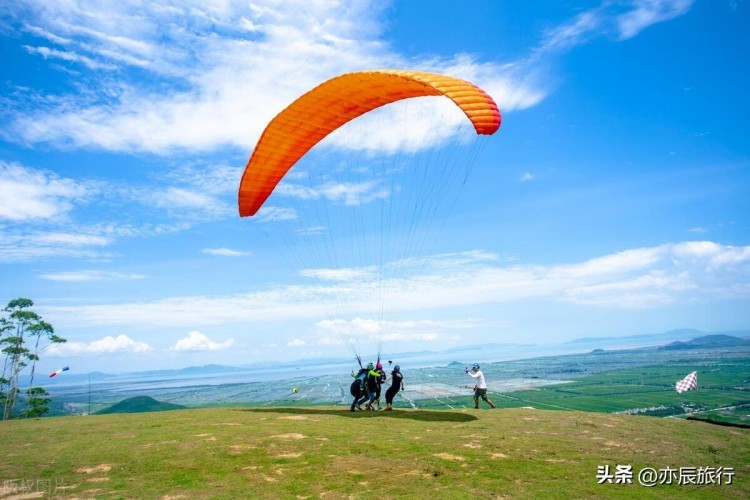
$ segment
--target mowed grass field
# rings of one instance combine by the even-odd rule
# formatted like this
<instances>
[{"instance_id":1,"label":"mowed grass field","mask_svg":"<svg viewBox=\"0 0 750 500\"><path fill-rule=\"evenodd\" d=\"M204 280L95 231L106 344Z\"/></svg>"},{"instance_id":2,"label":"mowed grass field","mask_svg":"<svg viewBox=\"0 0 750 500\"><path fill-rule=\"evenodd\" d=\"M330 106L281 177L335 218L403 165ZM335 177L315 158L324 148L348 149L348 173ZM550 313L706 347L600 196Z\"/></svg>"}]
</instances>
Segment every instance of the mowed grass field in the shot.
<instances>
[{"instance_id":1,"label":"mowed grass field","mask_svg":"<svg viewBox=\"0 0 750 500\"><path fill-rule=\"evenodd\" d=\"M0 422L0 497L126 498L555 498L750 498L750 430L675 419L577 412L522 409L474 410L408 410L352 413L340 407L235 408L181 410L153 413L49 418ZM733 468L732 484L641 486L637 474L647 466L655 469L691 467ZM633 484L597 484L597 467L608 465L613 473L618 465L632 465Z\"/></svg>"}]
</instances>

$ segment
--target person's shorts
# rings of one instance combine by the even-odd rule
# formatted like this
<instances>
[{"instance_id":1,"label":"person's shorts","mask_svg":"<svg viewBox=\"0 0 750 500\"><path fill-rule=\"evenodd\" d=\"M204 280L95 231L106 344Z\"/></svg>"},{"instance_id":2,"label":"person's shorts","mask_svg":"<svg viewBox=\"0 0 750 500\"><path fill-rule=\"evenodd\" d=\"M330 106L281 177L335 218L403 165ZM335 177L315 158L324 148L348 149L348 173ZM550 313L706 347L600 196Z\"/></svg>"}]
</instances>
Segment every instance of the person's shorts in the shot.
<instances>
[{"instance_id":1,"label":"person's shorts","mask_svg":"<svg viewBox=\"0 0 750 500\"><path fill-rule=\"evenodd\" d=\"M474 398L480 398L486 399L487 388L482 389L476 388L474 394Z\"/></svg>"}]
</instances>

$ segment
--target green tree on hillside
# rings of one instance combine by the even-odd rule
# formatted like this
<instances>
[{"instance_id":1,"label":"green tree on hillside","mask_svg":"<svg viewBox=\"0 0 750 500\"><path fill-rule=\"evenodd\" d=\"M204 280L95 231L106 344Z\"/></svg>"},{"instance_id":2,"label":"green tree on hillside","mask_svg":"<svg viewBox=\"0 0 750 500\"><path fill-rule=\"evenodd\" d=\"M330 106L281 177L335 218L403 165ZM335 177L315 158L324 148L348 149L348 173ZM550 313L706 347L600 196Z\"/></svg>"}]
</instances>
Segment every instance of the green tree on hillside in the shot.
<instances>
[{"instance_id":1,"label":"green tree on hillside","mask_svg":"<svg viewBox=\"0 0 750 500\"><path fill-rule=\"evenodd\" d=\"M2 420L12 418L20 390L19 385L19 373L31 363L31 373L29 386L27 391L25 416L40 416L48 411L49 395L43 388L33 387L33 382L36 363L39 359L39 353L53 344L65 342L65 339L54 334L53 327L32 310L33 300L25 298L18 298L10 301L3 310L8 316L0 319L0 350L5 356L2 375L0 379L0 403L3 407ZM28 341L33 344L30 349L27 345Z\"/></svg>"}]
</instances>

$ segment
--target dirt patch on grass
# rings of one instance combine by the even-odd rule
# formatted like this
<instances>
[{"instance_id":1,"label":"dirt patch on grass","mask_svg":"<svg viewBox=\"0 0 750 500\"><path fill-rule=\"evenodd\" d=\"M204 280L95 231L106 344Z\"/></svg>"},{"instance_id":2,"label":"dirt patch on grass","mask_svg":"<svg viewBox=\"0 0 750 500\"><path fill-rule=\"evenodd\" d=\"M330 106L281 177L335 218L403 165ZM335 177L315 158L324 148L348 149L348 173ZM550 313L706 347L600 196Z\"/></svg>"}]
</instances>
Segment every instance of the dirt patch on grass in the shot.
<instances>
[{"instance_id":1,"label":"dirt patch on grass","mask_svg":"<svg viewBox=\"0 0 750 500\"><path fill-rule=\"evenodd\" d=\"M478 449L482 448L482 445L478 443L467 443L462 445L462 446L465 447L472 449Z\"/></svg>"},{"instance_id":2,"label":"dirt patch on grass","mask_svg":"<svg viewBox=\"0 0 750 500\"><path fill-rule=\"evenodd\" d=\"M91 477L93 478L88 478L86 481L90 483L106 482L109 481L109 477Z\"/></svg>"},{"instance_id":3,"label":"dirt patch on grass","mask_svg":"<svg viewBox=\"0 0 750 500\"><path fill-rule=\"evenodd\" d=\"M275 458L298 458L302 456L302 453L285 453L287 454L283 454L275 455Z\"/></svg>"},{"instance_id":4,"label":"dirt patch on grass","mask_svg":"<svg viewBox=\"0 0 750 500\"><path fill-rule=\"evenodd\" d=\"M278 417L279 419L294 420L310 420L310 418L306 416L302 415L296 415L294 416L284 416Z\"/></svg>"},{"instance_id":5,"label":"dirt patch on grass","mask_svg":"<svg viewBox=\"0 0 750 500\"><path fill-rule=\"evenodd\" d=\"M36 492L20 494L7 497L1 497L5 500L21 500L39 498L43 498L47 493L39 491L41 492Z\"/></svg>"},{"instance_id":6,"label":"dirt patch on grass","mask_svg":"<svg viewBox=\"0 0 750 500\"><path fill-rule=\"evenodd\" d=\"M274 438L283 439L303 439L308 437L308 436L298 433L285 433L287 434L282 434L270 436L270 437Z\"/></svg>"},{"instance_id":7,"label":"dirt patch on grass","mask_svg":"<svg viewBox=\"0 0 750 500\"><path fill-rule=\"evenodd\" d=\"M504 459L508 458L508 456L502 453L492 453L490 457L492 459Z\"/></svg>"},{"instance_id":8,"label":"dirt patch on grass","mask_svg":"<svg viewBox=\"0 0 750 500\"><path fill-rule=\"evenodd\" d=\"M95 466L89 467L83 467L76 469L76 472L81 473L89 474L96 473L109 472L112 468L111 464L104 463Z\"/></svg>"},{"instance_id":9,"label":"dirt patch on grass","mask_svg":"<svg viewBox=\"0 0 750 500\"><path fill-rule=\"evenodd\" d=\"M438 454L434 454L434 456L447 460L459 461L463 461L466 459L463 457L446 453L440 453Z\"/></svg>"},{"instance_id":10,"label":"dirt patch on grass","mask_svg":"<svg viewBox=\"0 0 750 500\"><path fill-rule=\"evenodd\" d=\"M229 450L229 455L236 456L244 454L247 450L259 448L256 446L244 444L237 444L228 446Z\"/></svg>"}]
</instances>

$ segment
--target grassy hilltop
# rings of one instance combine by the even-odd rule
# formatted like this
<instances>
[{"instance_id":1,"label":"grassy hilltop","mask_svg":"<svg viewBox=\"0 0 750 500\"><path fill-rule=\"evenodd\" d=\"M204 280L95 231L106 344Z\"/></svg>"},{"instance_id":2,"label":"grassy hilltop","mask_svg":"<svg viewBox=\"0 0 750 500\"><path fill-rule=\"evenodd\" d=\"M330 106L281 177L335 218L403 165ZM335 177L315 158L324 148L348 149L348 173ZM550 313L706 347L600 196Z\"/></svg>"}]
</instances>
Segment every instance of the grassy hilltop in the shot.
<instances>
[{"instance_id":1,"label":"grassy hilltop","mask_svg":"<svg viewBox=\"0 0 750 500\"><path fill-rule=\"evenodd\" d=\"M160 413L103 415L0 422L0 497L20 494L19 485L25 485L27 494L36 489L60 498L364 498L378 496L386 498L750 498L750 430L675 419L589 413L523 409L438 411L432 410L401 410L392 412L354 413L339 407L288 407L284 408L231 408L178 410ZM650 488L638 484L637 473L645 467L661 468L700 467L733 467L734 475L732 485L660 485ZM633 465L634 484L597 484L597 466Z\"/></svg>"}]
</instances>

